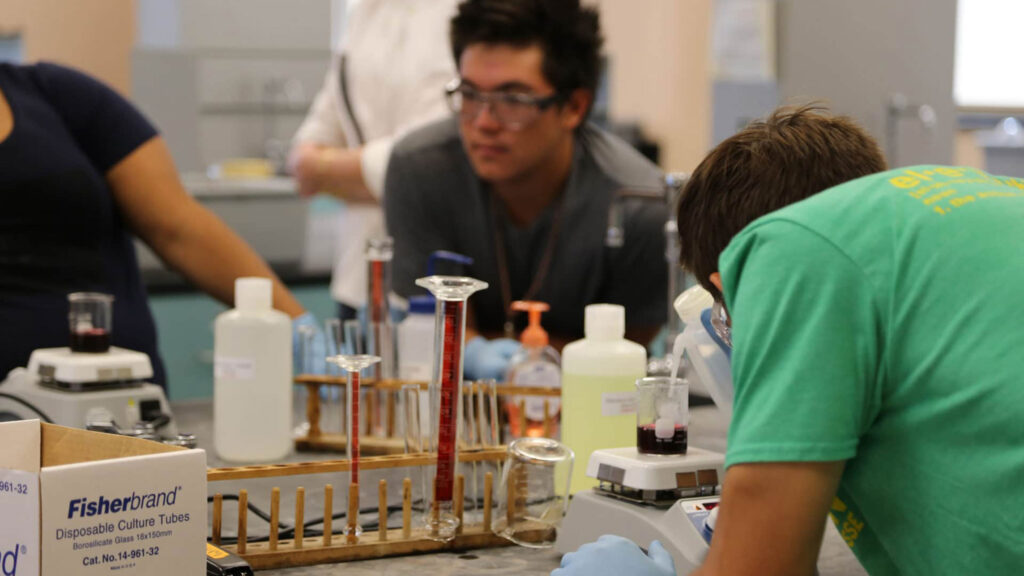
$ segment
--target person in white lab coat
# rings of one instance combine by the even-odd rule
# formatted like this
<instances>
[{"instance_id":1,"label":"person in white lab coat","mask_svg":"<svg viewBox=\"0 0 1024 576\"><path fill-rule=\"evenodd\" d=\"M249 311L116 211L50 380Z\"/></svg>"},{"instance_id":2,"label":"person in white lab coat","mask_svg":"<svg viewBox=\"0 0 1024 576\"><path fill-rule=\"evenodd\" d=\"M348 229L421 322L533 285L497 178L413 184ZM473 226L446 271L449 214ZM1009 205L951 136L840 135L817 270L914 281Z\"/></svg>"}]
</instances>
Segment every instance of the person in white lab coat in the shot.
<instances>
[{"instance_id":1,"label":"person in white lab coat","mask_svg":"<svg viewBox=\"0 0 1024 576\"><path fill-rule=\"evenodd\" d=\"M443 87L456 75L448 41L449 22L458 0L361 0L350 6L346 31L321 90L295 136L289 165L302 195L328 193L346 202L346 208L340 213L331 294L340 305L341 317L353 317L357 308L365 303L367 281L364 254L366 239L384 233L384 224L380 205L385 173L393 142L409 130L449 114Z\"/></svg>"}]
</instances>

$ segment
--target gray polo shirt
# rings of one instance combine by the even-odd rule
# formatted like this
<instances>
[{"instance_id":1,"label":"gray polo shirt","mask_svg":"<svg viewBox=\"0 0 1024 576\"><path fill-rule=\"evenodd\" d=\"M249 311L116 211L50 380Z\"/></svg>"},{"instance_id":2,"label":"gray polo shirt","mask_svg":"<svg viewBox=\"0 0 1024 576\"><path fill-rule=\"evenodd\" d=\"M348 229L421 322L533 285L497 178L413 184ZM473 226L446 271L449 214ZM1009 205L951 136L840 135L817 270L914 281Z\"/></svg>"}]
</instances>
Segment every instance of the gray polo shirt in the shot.
<instances>
[{"instance_id":1,"label":"gray polo shirt","mask_svg":"<svg viewBox=\"0 0 1024 576\"><path fill-rule=\"evenodd\" d=\"M425 293L413 281L426 275L427 259L434 250L449 250L472 257L475 262L461 273L488 282L489 288L470 297L470 305L479 331L502 331L505 319L496 243L503 236L507 258L511 301L521 299L530 286L546 250L556 209L561 210L559 230L550 267L534 299L547 302L552 308L541 321L547 332L568 338L583 337L584 306L593 303L613 303L625 306L627 327L656 327L666 322L665 206L660 202L629 200L624 203L624 247L611 249L604 245L610 203L616 190L629 187L661 187L660 170L623 141L588 123L576 137L572 169L560 205L556 202L526 228L518 228L509 221L499 202L492 213L490 186L476 176L463 149L455 119L447 119L411 133L396 144L389 163L385 183L385 215L387 228L394 239L393 288L402 297ZM517 314L517 331L526 325L525 314Z\"/></svg>"}]
</instances>

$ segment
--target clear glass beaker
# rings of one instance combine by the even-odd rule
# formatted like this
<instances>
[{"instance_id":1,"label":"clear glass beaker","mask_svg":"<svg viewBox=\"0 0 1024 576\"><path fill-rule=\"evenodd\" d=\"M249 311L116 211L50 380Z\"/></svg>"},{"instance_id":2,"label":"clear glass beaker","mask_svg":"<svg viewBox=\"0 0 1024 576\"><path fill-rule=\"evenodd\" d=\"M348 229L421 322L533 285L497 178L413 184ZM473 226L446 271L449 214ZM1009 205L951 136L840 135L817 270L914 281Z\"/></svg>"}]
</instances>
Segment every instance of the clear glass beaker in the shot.
<instances>
[{"instance_id":1,"label":"clear glass beaker","mask_svg":"<svg viewBox=\"0 0 1024 576\"><path fill-rule=\"evenodd\" d=\"M642 454L672 455L685 454L687 449L688 407L688 383L683 378L661 377L640 378L636 381L637 395L637 450Z\"/></svg>"},{"instance_id":2,"label":"clear glass beaker","mask_svg":"<svg viewBox=\"0 0 1024 576\"><path fill-rule=\"evenodd\" d=\"M511 441L497 494L498 508L491 527L494 533L522 546L534 548L547 548L554 544L558 528L567 509L574 454L568 447L553 439L525 437Z\"/></svg>"},{"instance_id":3,"label":"clear glass beaker","mask_svg":"<svg viewBox=\"0 0 1024 576\"><path fill-rule=\"evenodd\" d=\"M70 347L72 352L100 353L105 352L109 349L111 341L112 325L112 304L114 297L110 294L87 292L68 293L69 309L68 320L69 318Z\"/></svg>"}]
</instances>

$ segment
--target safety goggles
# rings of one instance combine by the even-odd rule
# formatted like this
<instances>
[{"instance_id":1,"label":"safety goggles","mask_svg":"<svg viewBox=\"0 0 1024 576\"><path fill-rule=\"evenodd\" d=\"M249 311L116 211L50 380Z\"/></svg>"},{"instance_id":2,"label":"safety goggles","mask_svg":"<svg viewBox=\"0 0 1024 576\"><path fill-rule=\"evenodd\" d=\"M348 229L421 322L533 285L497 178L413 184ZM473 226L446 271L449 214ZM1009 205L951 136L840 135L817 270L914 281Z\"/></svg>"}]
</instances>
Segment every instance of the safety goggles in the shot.
<instances>
[{"instance_id":1,"label":"safety goggles","mask_svg":"<svg viewBox=\"0 0 1024 576\"><path fill-rule=\"evenodd\" d=\"M542 112L561 100L560 95L538 96L522 93L498 91L494 92L484 92L465 84L459 79L455 79L446 86L445 90L448 104L451 110L460 116L463 121L474 122L486 108L496 121L504 127L511 130L520 130L526 128L538 118Z\"/></svg>"}]
</instances>

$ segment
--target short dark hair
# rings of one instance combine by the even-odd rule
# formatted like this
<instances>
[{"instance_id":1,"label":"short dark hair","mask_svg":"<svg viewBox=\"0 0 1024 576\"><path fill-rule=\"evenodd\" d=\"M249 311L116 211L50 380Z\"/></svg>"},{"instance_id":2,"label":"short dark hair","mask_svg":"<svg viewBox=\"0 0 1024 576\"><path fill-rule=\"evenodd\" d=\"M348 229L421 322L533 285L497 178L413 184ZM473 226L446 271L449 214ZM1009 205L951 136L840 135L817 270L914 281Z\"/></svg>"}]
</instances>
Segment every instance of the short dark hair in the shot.
<instances>
[{"instance_id":1,"label":"short dark hair","mask_svg":"<svg viewBox=\"0 0 1024 576\"><path fill-rule=\"evenodd\" d=\"M885 170L886 162L877 142L851 118L830 115L824 107L812 104L794 108L779 108L766 119L753 122L714 148L695 170L683 191L678 206L678 225L681 241L680 263L718 300L723 299L720 291L710 283L709 276L718 270L718 258L733 237L755 219L844 182Z\"/></svg>"},{"instance_id":2,"label":"short dark hair","mask_svg":"<svg viewBox=\"0 0 1024 576\"><path fill-rule=\"evenodd\" d=\"M542 72L545 78L563 99L580 87L595 92L600 73L600 53L603 40L601 36L598 13L594 8L580 6L580 0L466 0L459 5L457 14L451 20L450 41L457 66L464 49L473 44L507 44L518 47L537 45L542 49L544 57Z\"/></svg>"}]
</instances>

